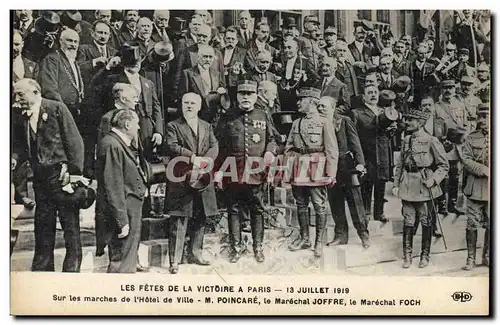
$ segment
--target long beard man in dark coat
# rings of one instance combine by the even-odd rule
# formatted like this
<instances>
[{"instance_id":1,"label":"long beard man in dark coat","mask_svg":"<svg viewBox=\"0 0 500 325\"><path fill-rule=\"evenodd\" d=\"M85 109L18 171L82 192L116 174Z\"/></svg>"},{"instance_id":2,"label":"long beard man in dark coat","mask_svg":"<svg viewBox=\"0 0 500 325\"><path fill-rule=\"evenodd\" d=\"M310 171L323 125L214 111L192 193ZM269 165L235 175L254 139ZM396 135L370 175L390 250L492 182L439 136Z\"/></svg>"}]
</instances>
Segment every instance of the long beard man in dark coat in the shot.
<instances>
[{"instance_id":1,"label":"long beard man in dark coat","mask_svg":"<svg viewBox=\"0 0 500 325\"><path fill-rule=\"evenodd\" d=\"M137 266L137 254L141 232L141 222L143 202L147 196L147 178L139 157L135 155L131 147L134 140L138 138L139 118L133 110L124 109L118 110L111 120L111 130L101 139L97 160L97 179L98 185L96 207L96 224L97 256L104 255L104 247L108 246L109 260L108 273L135 273Z\"/></svg>"},{"instance_id":2,"label":"long beard man in dark coat","mask_svg":"<svg viewBox=\"0 0 500 325\"><path fill-rule=\"evenodd\" d=\"M176 165L173 172L176 177L187 176L185 181L177 182L169 178L168 183L168 198L166 198L167 212L170 216L169 225L169 246L170 272L174 274L178 273L179 264L183 255L186 232L188 230L190 239L187 251L187 257L188 263L203 265L211 264L202 257L205 217L218 214L214 185L211 181L212 177L207 173L196 170L206 163L205 159L209 159L213 163L218 154L218 144L210 124L196 116L201 108L201 97L194 93L186 93L182 98L182 117L168 124L167 129L167 152L172 159L183 157Z\"/></svg>"},{"instance_id":3,"label":"long beard man in dark coat","mask_svg":"<svg viewBox=\"0 0 500 325\"><path fill-rule=\"evenodd\" d=\"M81 176L83 168L83 142L70 112L64 103L42 98L40 87L37 82L31 79L22 79L14 85L14 103L20 110L14 114L12 141L13 146L12 163L14 169L16 165L27 161L33 170L33 186L35 193L36 206L35 217L35 249L32 267L32 271L54 271L54 248L56 237L56 221L58 216L64 233L66 253L62 268L62 272L79 272L82 261L82 248L80 234L79 206L63 188L70 182L70 176Z\"/></svg>"}]
</instances>

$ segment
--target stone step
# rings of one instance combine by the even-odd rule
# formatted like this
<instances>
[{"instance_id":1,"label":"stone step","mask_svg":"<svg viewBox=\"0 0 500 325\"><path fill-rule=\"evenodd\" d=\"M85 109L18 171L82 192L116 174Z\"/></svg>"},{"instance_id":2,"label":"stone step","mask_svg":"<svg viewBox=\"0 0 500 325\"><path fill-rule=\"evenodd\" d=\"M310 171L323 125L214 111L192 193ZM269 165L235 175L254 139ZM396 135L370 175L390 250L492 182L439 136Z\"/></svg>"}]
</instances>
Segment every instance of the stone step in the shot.
<instances>
[{"instance_id":1,"label":"stone step","mask_svg":"<svg viewBox=\"0 0 500 325\"><path fill-rule=\"evenodd\" d=\"M336 253L336 261L337 267L343 269L366 265L371 265L383 262L400 260L402 257L402 235L391 238L384 238L378 237L372 238L372 244L370 248L364 249L354 240L347 245L335 247ZM433 238L431 245L431 254L462 250L466 250L466 243L465 234L461 234L446 236L447 250L444 246L443 238ZM413 238L413 256L419 256L421 248L421 236L418 235ZM484 229L478 230L478 238L477 247L482 247L484 238Z\"/></svg>"}]
</instances>

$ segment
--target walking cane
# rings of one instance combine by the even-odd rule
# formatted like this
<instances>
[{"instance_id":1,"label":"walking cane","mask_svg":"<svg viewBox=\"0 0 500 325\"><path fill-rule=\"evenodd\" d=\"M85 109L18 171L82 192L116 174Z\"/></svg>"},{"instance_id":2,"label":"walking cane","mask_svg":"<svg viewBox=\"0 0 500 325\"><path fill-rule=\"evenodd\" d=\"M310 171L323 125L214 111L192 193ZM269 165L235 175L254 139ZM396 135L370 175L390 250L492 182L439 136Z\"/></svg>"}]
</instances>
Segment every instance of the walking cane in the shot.
<instances>
[{"instance_id":1,"label":"walking cane","mask_svg":"<svg viewBox=\"0 0 500 325\"><path fill-rule=\"evenodd\" d=\"M434 196L433 196L431 188L428 188L429 193L431 198L431 203L433 212L437 220L437 222L441 231L445 250L447 250L447 246L445 238L445 236L441 223L439 216L437 213L436 208L434 202ZM422 179L426 179L424 173L423 175L423 170L420 170L421 175ZM432 227L429 227L431 230L432 232Z\"/></svg>"}]
</instances>

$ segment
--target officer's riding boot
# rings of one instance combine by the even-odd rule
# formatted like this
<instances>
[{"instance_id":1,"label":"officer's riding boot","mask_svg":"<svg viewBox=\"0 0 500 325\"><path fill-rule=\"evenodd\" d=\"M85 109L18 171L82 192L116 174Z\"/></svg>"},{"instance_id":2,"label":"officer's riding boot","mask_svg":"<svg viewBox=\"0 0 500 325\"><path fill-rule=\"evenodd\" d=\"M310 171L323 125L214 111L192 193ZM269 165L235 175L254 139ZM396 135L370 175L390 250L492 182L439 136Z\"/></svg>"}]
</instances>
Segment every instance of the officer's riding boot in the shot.
<instances>
[{"instance_id":1,"label":"officer's riding boot","mask_svg":"<svg viewBox=\"0 0 500 325\"><path fill-rule=\"evenodd\" d=\"M323 252L323 247L325 240L327 230L326 227L326 215L325 213L321 213L316 215L316 236L314 249L314 253L315 257L321 257Z\"/></svg>"},{"instance_id":2,"label":"officer's riding boot","mask_svg":"<svg viewBox=\"0 0 500 325\"><path fill-rule=\"evenodd\" d=\"M437 225L437 219L438 217L436 213L432 212L432 224L433 236L437 238L443 237L442 236L442 234L440 230Z\"/></svg>"},{"instance_id":3,"label":"officer's riding boot","mask_svg":"<svg viewBox=\"0 0 500 325\"><path fill-rule=\"evenodd\" d=\"M343 227L337 227L336 225L335 230L335 234L333 239L331 242L327 243L327 246L346 245L348 242L348 230L347 226Z\"/></svg>"},{"instance_id":4,"label":"officer's riding boot","mask_svg":"<svg viewBox=\"0 0 500 325\"><path fill-rule=\"evenodd\" d=\"M378 181L380 182L377 182L374 188L374 220L376 220L380 221L384 223L388 222L388 219L385 217L384 212L384 205L386 201L384 195L385 197L385 185L386 183L382 181Z\"/></svg>"},{"instance_id":5,"label":"officer's riding boot","mask_svg":"<svg viewBox=\"0 0 500 325\"><path fill-rule=\"evenodd\" d=\"M264 262L265 258L263 252L264 229L264 215L257 215L252 217L251 222L253 245L254 254L256 261L260 263Z\"/></svg>"},{"instance_id":6,"label":"officer's riding boot","mask_svg":"<svg viewBox=\"0 0 500 325\"><path fill-rule=\"evenodd\" d=\"M484 239L483 251L482 258L482 265L488 267L489 267L489 259L490 243L490 239L489 228L486 228Z\"/></svg>"},{"instance_id":7,"label":"officer's riding boot","mask_svg":"<svg viewBox=\"0 0 500 325\"><path fill-rule=\"evenodd\" d=\"M469 271L475 268L476 264L476 256L477 234L477 230L471 230L467 229L466 232L467 255L466 265L462 268L465 270Z\"/></svg>"},{"instance_id":8,"label":"officer's riding boot","mask_svg":"<svg viewBox=\"0 0 500 325\"><path fill-rule=\"evenodd\" d=\"M432 226L422 226L422 237L421 254L420 259L419 268L424 268L428 266L429 262L430 249L431 245L432 235L431 230L432 232Z\"/></svg>"},{"instance_id":9,"label":"officer's riding boot","mask_svg":"<svg viewBox=\"0 0 500 325\"><path fill-rule=\"evenodd\" d=\"M404 226L403 231L403 268L408 268L411 266L412 262L413 245L414 227L410 226Z\"/></svg>"},{"instance_id":10,"label":"officer's riding boot","mask_svg":"<svg viewBox=\"0 0 500 325\"><path fill-rule=\"evenodd\" d=\"M308 212L308 208L304 209L297 209L298 216L298 220L300 229L300 235L297 240L296 240L289 246L289 250L293 251L305 249L309 249L311 246L309 239L309 235Z\"/></svg>"},{"instance_id":11,"label":"officer's riding boot","mask_svg":"<svg viewBox=\"0 0 500 325\"><path fill-rule=\"evenodd\" d=\"M239 214L229 211L228 220L229 236L230 240L231 252L229 258L229 263L235 263L241 258L242 248L241 249L242 240L240 218Z\"/></svg>"}]
</instances>

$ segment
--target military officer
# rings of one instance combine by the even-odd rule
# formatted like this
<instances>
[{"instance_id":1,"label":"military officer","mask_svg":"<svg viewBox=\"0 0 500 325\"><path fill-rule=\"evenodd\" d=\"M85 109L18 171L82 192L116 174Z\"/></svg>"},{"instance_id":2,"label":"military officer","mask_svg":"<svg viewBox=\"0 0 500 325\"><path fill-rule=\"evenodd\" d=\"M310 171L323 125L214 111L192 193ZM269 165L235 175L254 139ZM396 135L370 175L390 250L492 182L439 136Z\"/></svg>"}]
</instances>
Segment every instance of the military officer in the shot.
<instances>
[{"instance_id":1,"label":"military officer","mask_svg":"<svg viewBox=\"0 0 500 325\"><path fill-rule=\"evenodd\" d=\"M311 248L309 239L308 206L311 200L316 214L316 237L314 249L314 256L321 257L326 234L326 215L327 187L335 184L339 152L335 132L331 123L319 114L317 107L321 91L315 88L301 88L298 93L298 111L304 116L294 121L285 146L285 156L289 159L293 159L293 166L291 183L293 195L297 205L297 211L300 230L300 235L288 248L293 251Z\"/></svg>"},{"instance_id":2,"label":"military officer","mask_svg":"<svg viewBox=\"0 0 500 325\"><path fill-rule=\"evenodd\" d=\"M327 121L332 121L335 128L336 137L338 142L339 159L337 175L337 183L332 187L328 189L328 197L332 213L335 223L335 235L333 240L326 245L346 245L348 242L348 227L345 209L345 201L347 201L353 223L361 239L364 248L368 248L370 245L369 235L367 229L367 222L358 177L365 173L365 162L358 134L355 126L349 117L339 114L335 107L335 100L331 97L322 97L319 102L318 107L318 111L324 111L327 116Z\"/></svg>"},{"instance_id":3,"label":"military officer","mask_svg":"<svg viewBox=\"0 0 500 325\"><path fill-rule=\"evenodd\" d=\"M483 250L482 263L485 266L489 266L489 235L490 230L489 221L489 178L490 174L489 165L489 104L479 104L477 112L477 129L466 137L463 149L462 159L467 175L465 181L464 193L467 198L467 216L466 239L468 252L465 270L471 270L475 267L477 234L477 228L482 227L486 228Z\"/></svg>"},{"instance_id":4,"label":"military officer","mask_svg":"<svg viewBox=\"0 0 500 325\"><path fill-rule=\"evenodd\" d=\"M263 184L268 178L263 171L262 163L269 167L277 152L277 147L273 132L273 125L268 113L254 106L257 99L257 82L249 80L244 80L239 83L237 90L237 96L238 106L230 110L226 115L222 116L217 127L216 135L219 142L219 156L214 167L219 171L215 175L214 180L220 184L225 184L225 193L227 201L229 236L232 251L229 258L230 263L237 263L245 249L242 242L240 218L238 208L249 210L254 254L257 262L262 263L265 259L263 252L264 225ZM232 166L236 166L236 171L232 170ZM221 178L229 174L229 178Z\"/></svg>"},{"instance_id":5,"label":"military officer","mask_svg":"<svg viewBox=\"0 0 500 325\"><path fill-rule=\"evenodd\" d=\"M469 132L475 131L476 127L476 111L479 104L481 104L481 100L473 94L473 89L477 79L473 77L467 76L463 76L461 80L460 86L460 90L459 99L463 100L467 113L467 120L469 123Z\"/></svg>"},{"instance_id":6,"label":"military officer","mask_svg":"<svg viewBox=\"0 0 500 325\"><path fill-rule=\"evenodd\" d=\"M464 102L456 98L456 87L455 80L446 80L442 82L442 93L441 100L436 104L434 118L434 135L444 143L450 165L449 175L444 185L445 191L448 195L447 207L449 212L459 215L465 213L457 207L457 200L458 196L460 160L457 149L457 143L450 142L449 131L451 129L461 132L466 132L469 128L469 121L467 121L467 113ZM443 195L442 200L445 200Z\"/></svg>"},{"instance_id":7,"label":"military officer","mask_svg":"<svg viewBox=\"0 0 500 325\"><path fill-rule=\"evenodd\" d=\"M433 198L438 197L442 192L439 185L445 177L449 167L445 149L438 139L428 134L424 129L425 122L429 118L430 112L426 110L410 109L404 116L406 128L400 157L397 161L394 181L393 194L402 200L402 212L404 220L403 235L403 268L410 268L412 261L413 237L415 220L419 217L422 227L422 246L419 267L423 268L428 266L432 234L432 223L429 214L437 212L433 209L429 210L432 205L429 204Z\"/></svg>"}]
</instances>

